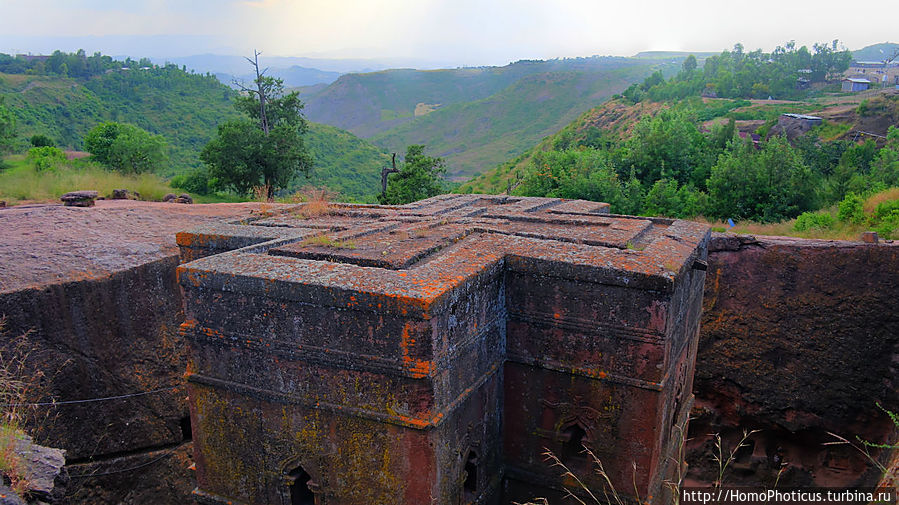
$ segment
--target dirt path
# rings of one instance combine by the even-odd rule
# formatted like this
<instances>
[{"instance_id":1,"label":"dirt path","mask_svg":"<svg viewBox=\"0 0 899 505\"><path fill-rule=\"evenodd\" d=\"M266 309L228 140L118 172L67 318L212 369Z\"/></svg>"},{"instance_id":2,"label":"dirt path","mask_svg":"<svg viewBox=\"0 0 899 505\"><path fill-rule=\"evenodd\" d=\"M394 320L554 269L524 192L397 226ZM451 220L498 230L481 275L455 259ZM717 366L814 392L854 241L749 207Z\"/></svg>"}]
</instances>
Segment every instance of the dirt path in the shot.
<instances>
[{"instance_id":1,"label":"dirt path","mask_svg":"<svg viewBox=\"0 0 899 505\"><path fill-rule=\"evenodd\" d=\"M189 205L121 200L98 201L94 208L64 207L60 205L27 205L0 209L0 292L16 290L27 287L90 278L98 278L176 253L175 234L184 229L210 221L248 216L259 207L258 203L197 204Z\"/></svg>"}]
</instances>

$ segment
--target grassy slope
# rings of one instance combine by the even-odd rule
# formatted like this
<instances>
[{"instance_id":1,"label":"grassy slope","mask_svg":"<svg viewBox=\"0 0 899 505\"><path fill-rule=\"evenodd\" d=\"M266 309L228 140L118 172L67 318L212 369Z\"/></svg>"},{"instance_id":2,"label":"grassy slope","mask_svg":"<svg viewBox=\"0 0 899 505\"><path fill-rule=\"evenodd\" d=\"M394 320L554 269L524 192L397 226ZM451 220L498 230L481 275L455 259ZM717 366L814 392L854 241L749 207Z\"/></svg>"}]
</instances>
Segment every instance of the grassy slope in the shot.
<instances>
[{"instance_id":1,"label":"grassy slope","mask_svg":"<svg viewBox=\"0 0 899 505\"><path fill-rule=\"evenodd\" d=\"M530 168L531 159L535 153L552 149L562 137L568 137L577 140L583 139L585 130L592 126L613 134L620 139L624 138L639 119L647 115L653 115L662 108L662 104L645 102L634 105L621 100L610 100L583 113L556 132L543 138L535 145L521 154L475 177L461 185L457 192L497 194L506 191L509 183L514 184L516 180L523 177Z\"/></svg>"},{"instance_id":2,"label":"grassy slope","mask_svg":"<svg viewBox=\"0 0 899 505\"><path fill-rule=\"evenodd\" d=\"M408 69L392 70L363 74L346 74L323 90L308 96L306 109L309 119L343 128L363 137L370 136L412 119L416 103L425 103L446 105L480 99L490 95L514 82L523 74L524 66L514 70L504 71L494 68L420 71Z\"/></svg>"},{"instance_id":3,"label":"grassy slope","mask_svg":"<svg viewBox=\"0 0 899 505\"><path fill-rule=\"evenodd\" d=\"M542 61L520 61L501 67L487 67L429 70L396 69L369 73L344 75L324 89L305 88L306 112L311 120L343 128L363 137L371 136L413 119L416 105L420 103L448 105L471 102L486 98L506 88L525 76L549 72L580 72L597 73L634 65L649 65L657 62L615 57L593 57Z\"/></svg>"},{"instance_id":4,"label":"grassy slope","mask_svg":"<svg viewBox=\"0 0 899 505\"><path fill-rule=\"evenodd\" d=\"M886 42L869 46L853 52L853 58L857 61L881 61L886 58L892 56L893 51L899 49L899 44L895 43Z\"/></svg>"},{"instance_id":5,"label":"grassy slope","mask_svg":"<svg viewBox=\"0 0 899 505\"><path fill-rule=\"evenodd\" d=\"M52 170L36 171L30 162L24 156L18 155L4 160L4 167L0 172L0 199L11 205L28 202L57 201L62 194L75 190L87 189L96 190L102 196L109 196L114 189L126 188L139 193L144 200L160 200L166 194L183 192L172 188L156 174L125 175L107 170L85 159L68 162Z\"/></svg>"},{"instance_id":6,"label":"grassy slope","mask_svg":"<svg viewBox=\"0 0 899 505\"><path fill-rule=\"evenodd\" d=\"M0 95L6 96L7 104L18 114L19 152L27 148L27 138L36 133L47 134L66 149L81 149L83 136L98 123L111 120L135 124L151 132L161 134L170 143L170 163L161 175L172 176L199 165L199 151L212 138L219 123L239 117L232 105L233 92L213 78L185 73L177 69L158 69L145 71L115 72L84 81L60 77L0 74ZM385 154L367 142L330 126L311 123L306 142L315 157L316 165L312 184L323 184L353 199L370 200L378 189L379 174Z\"/></svg>"},{"instance_id":7,"label":"grassy slope","mask_svg":"<svg viewBox=\"0 0 899 505\"><path fill-rule=\"evenodd\" d=\"M811 229L804 231L795 230L796 219L770 224L762 224L750 222L737 222L734 227L729 227L727 223L721 222L707 222L716 231L741 234L777 236L789 236L816 239L847 240L859 241L863 232L872 230L871 222L865 222L858 224L849 223L838 220L838 210L836 206L816 212L830 214L834 222L834 227L827 229ZM899 200L899 188L890 188L866 198L863 206L866 219L872 219L872 215L878 204L885 202Z\"/></svg>"},{"instance_id":8,"label":"grassy slope","mask_svg":"<svg viewBox=\"0 0 899 505\"><path fill-rule=\"evenodd\" d=\"M65 148L81 149L83 136L98 123L111 120L134 124L166 138L170 145L170 166L162 174L168 176L199 165L198 152L212 136L218 123L237 116L231 104L233 93L212 78L188 74L176 69L157 69L145 71L115 72L83 81L59 77L10 75L0 75L0 91L17 113L19 130L23 149L26 138L35 133L47 134Z\"/></svg>"},{"instance_id":9,"label":"grassy slope","mask_svg":"<svg viewBox=\"0 0 899 505\"><path fill-rule=\"evenodd\" d=\"M327 125L312 122L304 140L314 157L315 165L311 178L307 179L299 177L290 188L296 189L306 185L325 186L347 198L366 203L375 203L375 197L380 190L380 171L390 160L388 155L370 143L346 131Z\"/></svg>"}]
</instances>

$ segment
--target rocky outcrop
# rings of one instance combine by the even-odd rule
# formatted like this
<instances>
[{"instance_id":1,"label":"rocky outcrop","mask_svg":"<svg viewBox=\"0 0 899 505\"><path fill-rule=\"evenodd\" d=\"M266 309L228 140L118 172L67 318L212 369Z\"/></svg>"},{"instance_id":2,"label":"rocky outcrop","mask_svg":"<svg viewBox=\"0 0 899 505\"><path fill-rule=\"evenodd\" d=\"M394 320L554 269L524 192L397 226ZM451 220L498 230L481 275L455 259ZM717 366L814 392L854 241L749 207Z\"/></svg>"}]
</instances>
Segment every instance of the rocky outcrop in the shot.
<instances>
[{"instance_id":1,"label":"rocky outcrop","mask_svg":"<svg viewBox=\"0 0 899 505\"><path fill-rule=\"evenodd\" d=\"M873 442L893 441L893 424L876 405L899 412L897 373L899 365L899 313L895 310L899 292L899 245L720 235L711 242L695 381L696 406L691 431L692 479L712 481L718 465L709 458L711 442L707 433L721 433L726 445L733 448L746 428L762 430L749 438L748 447L741 449L731 479L748 483L774 482L780 469L780 485L849 485L876 482L877 473L860 453L847 445L822 445L835 440L829 431L854 441L856 435Z\"/></svg>"},{"instance_id":2,"label":"rocky outcrop","mask_svg":"<svg viewBox=\"0 0 899 505\"><path fill-rule=\"evenodd\" d=\"M127 189L114 189L110 197L111 199L116 200L126 199L131 200L140 200L140 194L135 191L130 191Z\"/></svg>"},{"instance_id":3,"label":"rocky outcrop","mask_svg":"<svg viewBox=\"0 0 899 505\"><path fill-rule=\"evenodd\" d=\"M172 504L189 503L192 477L188 455L191 435L183 378L185 367L182 339L176 331L183 318L175 270L179 262L174 233L186 227L229 217L245 218L256 204L216 206L179 206L127 200L107 200L90 209L72 209L57 205L6 209L0 217L0 255L16 260L0 262L0 316L6 317L6 331L11 337L27 333L32 350L29 359L31 370L43 372L41 401L57 401L32 417L31 429L41 443L65 449L72 478L66 503L139 503Z\"/></svg>"},{"instance_id":4,"label":"rocky outcrop","mask_svg":"<svg viewBox=\"0 0 899 505\"><path fill-rule=\"evenodd\" d=\"M4 483L0 483L0 505L42 505L62 503L69 480L65 466L65 451L35 444L30 436L22 434L15 437L14 446L9 457L16 461L12 466L15 470L15 487L19 492L6 486L8 482L13 485L8 473L9 469L3 468Z\"/></svg>"}]
</instances>

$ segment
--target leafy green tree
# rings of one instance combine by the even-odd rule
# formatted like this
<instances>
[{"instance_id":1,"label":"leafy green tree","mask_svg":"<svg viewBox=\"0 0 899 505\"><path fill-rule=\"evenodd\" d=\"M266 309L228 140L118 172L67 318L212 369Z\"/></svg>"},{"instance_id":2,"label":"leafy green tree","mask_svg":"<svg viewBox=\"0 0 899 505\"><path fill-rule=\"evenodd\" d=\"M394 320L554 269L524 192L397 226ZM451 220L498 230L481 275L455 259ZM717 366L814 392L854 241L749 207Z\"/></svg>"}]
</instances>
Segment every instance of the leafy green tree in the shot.
<instances>
[{"instance_id":1,"label":"leafy green tree","mask_svg":"<svg viewBox=\"0 0 899 505\"><path fill-rule=\"evenodd\" d=\"M899 129L891 125L888 130L886 145L878 151L871 165L870 175L872 179L888 187L899 186Z\"/></svg>"},{"instance_id":2,"label":"leafy green tree","mask_svg":"<svg viewBox=\"0 0 899 505\"><path fill-rule=\"evenodd\" d=\"M438 157L429 157L424 154L425 145L409 145L407 149L404 162L397 172L389 175L386 191L379 195L378 199L381 204L399 205L408 203L438 195L445 191L442 177L446 171L445 161Z\"/></svg>"},{"instance_id":3,"label":"leafy green tree","mask_svg":"<svg viewBox=\"0 0 899 505\"><path fill-rule=\"evenodd\" d=\"M863 206L864 200L861 196L855 193L850 193L839 203L838 210L838 220L848 222L854 224L860 224L864 221L865 217Z\"/></svg>"},{"instance_id":4,"label":"leafy green tree","mask_svg":"<svg viewBox=\"0 0 899 505\"><path fill-rule=\"evenodd\" d=\"M167 160L167 145L163 137L159 135L152 134L136 126L124 123L106 122L95 126L84 138L84 145L86 150L91 153L93 158L110 168L128 173L139 173L159 171Z\"/></svg>"},{"instance_id":5,"label":"leafy green tree","mask_svg":"<svg viewBox=\"0 0 899 505\"><path fill-rule=\"evenodd\" d=\"M55 147L55 142L49 136L42 134L35 134L30 138L30 142L33 147Z\"/></svg>"},{"instance_id":6,"label":"leafy green tree","mask_svg":"<svg viewBox=\"0 0 899 505\"><path fill-rule=\"evenodd\" d=\"M695 123L686 112L667 110L651 118L645 118L638 123L631 138L625 143L626 153L623 163L627 170L633 169L637 177L643 184L649 186L661 178L675 180L682 184L692 181L694 177L694 172L698 172L698 183L703 183L710 163L706 151L707 138L700 132Z\"/></svg>"},{"instance_id":7,"label":"leafy green tree","mask_svg":"<svg viewBox=\"0 0 899 505\"><path fill-rule=\"evenodd\" d=\"M824 182L822 191L827 202L836 202L842 200L850 191L864 193L873 188L872 183L876 182L868 176L871 165L878 152L874 142L869 140L859 145L850 144L840 158L839 162L834 168L832 173Z\"/></svg>"},{"instance_id":8,"label":"leafy green tree","mask_svg":"<svg viewBox=\"0 0 899 505\"><path fill-rule=\"evenodd\" d=\"M242 87L244 95L235 99L235 107L250 118L230 121L219 125L216 137L207 144L199 157L208 167L210 179L216 187L230 189L240 194L247 194L256 187L262 186L266 188L268 198L272 199L276 190L286 188L295 176L301 173L308 176L314 162L304 143L303 136L308 126L302 115L303 104L297 92L284 93L282 80L262 75L258 65L258 52L253 59L248 59L256 70L255 88Z\"/></svg>"},{"instance_id":9,"label":"leafy green tree","mask_svg":"<svg viewBox=\"0 0 899 505\"><path fill-rule=\"evenodd\" d=\"M659 216L676 217L680 215L682 207L682 202L679 194L677 180L660 179L652 186L646 196L644 207L644 213L654 216Z\"/></svg>"},{"instance_id":10,"label":"leafy green tree","mask_svg":"<svg viewBox=\"0 0 899 505\"><path fill-rule=\"evenodd\" d=\"M206 145L200 155L201 160L207 165L211 182L216 188L229 189L239 194L247 195L256 187L265 186L268 198L272 198L275 190L286 187L297 173L308 171L311 166L311 159L296 128L286 124L277 125L267 133L260 129L257 122L250 120L228 121L218 127L217 136Z\"/></svg>"},{"instance_id":11,"label":"leafy green tree","mask_svg":"<svg viewBox=\"0 0 899 505\"><path fill-rule=\"evenodd\" d=\"M683 61L682 68L685 73L689 75L690 74L697 69L697 60L695 56L691 54Z\"/></svg>"},{"instance_id":12,"label":"leafy green tree","mask_svg":"<svg viewBox=\"0 0 899 505\"><path fill-rule=\"evenodd\" d=\"M5 100L3 96L0 96L0 154L7 152L11 149L15 138L16 138L16 117L12 110L5 106L4 102Z\"/></svg>"},{"instance_id":13,"label":"leafy green tree","mask_svg":"<svg viewBox=\"0 0 899 505\"><path fill-rule=\"evenodd\" d=\"M177 175L171 179L170 184L173 188L183 189L188 192L203 195L211 194L209 171L204 167L199 167L185 173Z\"/></svg>"},{"instance_id":14,"label":"leafy green tree","mask_svg":"<svg viewBox=\"0 0 899 505\"><path fill-rule=\"evenodd\" d=\"M761 150L757 150L750 141L735 144L732 149L720 156L718 162L712 169L709 181L710 210L713 217L746 219L763 222L775 222L794 217L802 212L814 208L815 184L810 170L784 137L773 137L765 143Z\"/></svg>"}]
</instances>

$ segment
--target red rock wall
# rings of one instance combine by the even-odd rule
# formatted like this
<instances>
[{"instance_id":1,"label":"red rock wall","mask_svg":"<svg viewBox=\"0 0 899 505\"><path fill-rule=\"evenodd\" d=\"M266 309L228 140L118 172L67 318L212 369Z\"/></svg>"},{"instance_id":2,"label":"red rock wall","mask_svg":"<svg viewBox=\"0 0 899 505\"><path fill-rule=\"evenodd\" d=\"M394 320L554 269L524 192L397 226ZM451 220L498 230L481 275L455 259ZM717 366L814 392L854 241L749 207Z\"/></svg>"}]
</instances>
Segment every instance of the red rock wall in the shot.
<instances>
[{"instance_id":1,"label":"red rock wall","mask_svg":"<svg viewBox=\"0 0 899 505\"><path fill-rule=\"evenodd\" d=\"M710 250L694 390L696 398L690 445L691 480L713 482L718 465L711 458L712 440L705 434L720 433L729 448L736 445L744 428L762 430L749 438L749 447L741 449L727 481L753 483L773 483L781 466L780 485L848 485L874 482L877 476L861 454L847 446L821 445L834 440L828 430L854 441L856 435L873 442L883 442L895 436L891 421L875 404L898 412L897 377L899 354L899 246L888 244L872 245L834 241L720 236L713 238Z\"/></svg>"}]
</instances>

